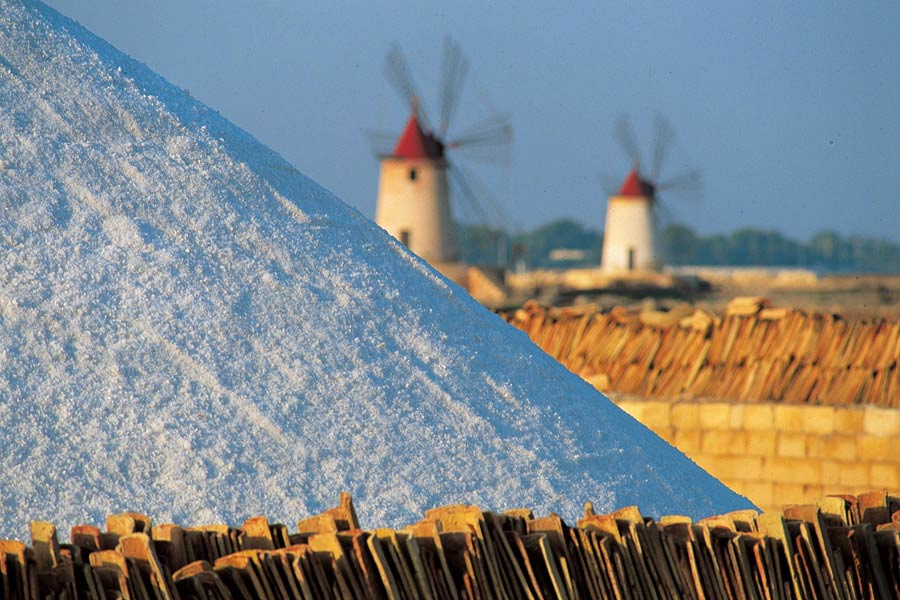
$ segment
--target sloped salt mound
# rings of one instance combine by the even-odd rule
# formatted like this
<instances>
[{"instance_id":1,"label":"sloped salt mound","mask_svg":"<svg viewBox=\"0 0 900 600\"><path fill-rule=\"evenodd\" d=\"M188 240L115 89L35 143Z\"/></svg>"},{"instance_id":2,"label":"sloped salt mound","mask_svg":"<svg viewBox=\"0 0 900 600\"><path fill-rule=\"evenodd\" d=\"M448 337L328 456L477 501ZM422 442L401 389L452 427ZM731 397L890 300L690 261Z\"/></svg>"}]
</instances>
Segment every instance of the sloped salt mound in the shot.
<instances>
[{"instance_id":1,"label":"sloped salt mound","mask_svg":"<svg viewBox=\"0 0 900 600\"><path fill-rule=\"evenodd\" d=\"M461 501L498 509L519 504L575 516L586 499L603 509L639 502L644 510L698 516L749 506L746 500L732 493L532 345L526 338L441 278L375 226L221 116L41 3L0 0L0 321L0 536L26 536L26 519L45 518L64 528L127 508L182 522L237 521L257 512L290 521L328 506L341 490L349 490L366 510L362 521L398 525L436 504Z\"/></svg>"}]
</instances>

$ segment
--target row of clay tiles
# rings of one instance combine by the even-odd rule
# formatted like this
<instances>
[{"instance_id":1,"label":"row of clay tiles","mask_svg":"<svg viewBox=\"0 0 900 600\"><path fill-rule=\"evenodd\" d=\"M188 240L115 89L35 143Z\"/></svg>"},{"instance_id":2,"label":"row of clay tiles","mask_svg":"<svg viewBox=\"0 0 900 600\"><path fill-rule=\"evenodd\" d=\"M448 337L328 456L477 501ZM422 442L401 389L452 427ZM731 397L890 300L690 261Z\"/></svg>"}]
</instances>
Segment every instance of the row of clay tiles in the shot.
<instances>
[{"instance_id":1,"label":"row of clay tiles","mask_svg":"<svg viewBox=\"0 0 900 600\"><path fill-rule=\"evenodd\" d=\"M738 298L730 303L722 317L683 304L666 312L619 308L603 313L596 305L568 308L544 308L531 301L517 311L500 313L512 325L525 331L539 347L601 390L669 399L692 398L758 402L900 406L900 320L849 321L832 314L808 314L799 310L769 308L767 300L760 298Z\"/></svg>"},{"instance_id":2,"label":"row of clay tiles","mask_svg":"<svg viewBox=\"0 0 900 600\"><path fill-rule=\"evenodd\" d=\"M430 510L419 523L398 531L387 529L360 531L349 496L343 495L341 506L300 522L296 534L259 516L248 520L240 529L223 525L185 528L170 524L153 526L148 516L131 513L110 516L104 531L92 526L74 526L70 544L60 544L53 524L32 522L32 547L16 541L0 541L0 575L3 599L67 598L144 600L257 598L274 599L520 599L639 598L682 599L900 598L900 499L874 491L858 496L827 496L816 505L785 506L784 514L742 511L694 522L684 517L645 518L635 506L599 516L587 504L584 517L573 528L555 515L535 519L527 509L494 514L471 506L456 505Z\"/></svg>"}]
</instances>

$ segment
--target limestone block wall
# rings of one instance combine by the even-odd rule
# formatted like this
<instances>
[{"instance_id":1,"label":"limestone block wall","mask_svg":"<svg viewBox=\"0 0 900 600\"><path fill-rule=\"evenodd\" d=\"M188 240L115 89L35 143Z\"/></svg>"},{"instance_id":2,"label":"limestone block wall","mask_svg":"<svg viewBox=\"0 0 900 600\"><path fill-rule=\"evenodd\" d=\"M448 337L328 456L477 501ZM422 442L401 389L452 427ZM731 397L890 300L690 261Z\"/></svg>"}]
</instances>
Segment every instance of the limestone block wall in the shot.
<instances>
[{"instance_id":1,"label":"limestone block wall","mask_svg":"<svg viewBox=\"0 0 900 600\"><path fill-rule=\"evenodd\" d=\"M861 489L885 489L893 492L900 491L900 409L865 406L817 406L686 401L653 401L609 395L621 408L679 449L699 465L733 489L749 498L763 510L780 510L784 504L809 503L826 494L854 493Z\"/></svg>"}]
</instances>

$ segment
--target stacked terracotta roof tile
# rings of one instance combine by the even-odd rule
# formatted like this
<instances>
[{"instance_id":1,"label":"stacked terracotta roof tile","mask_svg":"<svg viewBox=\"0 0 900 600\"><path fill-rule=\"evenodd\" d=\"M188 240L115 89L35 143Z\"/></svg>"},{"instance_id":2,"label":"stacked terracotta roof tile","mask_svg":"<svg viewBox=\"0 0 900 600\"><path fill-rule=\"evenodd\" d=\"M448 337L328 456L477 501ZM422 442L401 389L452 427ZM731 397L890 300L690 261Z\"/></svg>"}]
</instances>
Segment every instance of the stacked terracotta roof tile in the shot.
<instances>
[{"instance_id":1,"label":"stacked terracotta roof tile","mask_svg":"<svg viewBox=\"0 0 900 600\"><path fill-rule=\"evenodd\" d=\"M501 314L509 323L525 331L538 346L602 390L650 397L716 399L735 401L900 406L900 320L846 320L835 314L808 314L799 310L769 307L763 298L740 298L731 302L722 316L683 305L666 312L631 310L618 307L604 313L595 306L547 310L531 302L518 311Z\"/></svg>"},{"instance_id":2,"label":"stacked terracotta roof tile","mask_svg":"<svg viewBox=\"0 0 900 600\"><path fill-rule=\"evenodd\" d=\"M535 519L528 509L491 513L472 506L456 505L429 510L421 521L403 529L360 530L349 496L343 494L341 505L318 516L301 520L292 534L287 527L256 516L239 527L155 525L144 515L129 513L109 516L105 531L86 525L73 527L70 543L60 544L53 524L32 522L32 547L16 541L0 541L0 583L3 598L186 599L272 598L439 599L512 598L548 599L609 598L701 599L900 598L900 499L876 491L858 496L824 497L817 505L786 506L784 514L742 511L693 522L685 517L645 518L635 506L607 514L595 514L589 504L575 527L554 515Z\"/></svg>"}]
</instances>

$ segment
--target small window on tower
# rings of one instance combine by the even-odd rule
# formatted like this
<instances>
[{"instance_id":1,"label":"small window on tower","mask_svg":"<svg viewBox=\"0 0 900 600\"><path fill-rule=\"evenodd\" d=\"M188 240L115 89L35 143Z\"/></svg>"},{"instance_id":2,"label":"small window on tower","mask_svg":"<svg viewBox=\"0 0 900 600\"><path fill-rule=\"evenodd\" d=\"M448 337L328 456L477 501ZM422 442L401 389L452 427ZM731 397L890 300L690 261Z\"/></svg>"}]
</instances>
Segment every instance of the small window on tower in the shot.
<instances>
[{"instance_id":1,"label":"small window on tower","mask_svg":"<svg viewBox=\"0 0 900 600\"><path fill-rule=\"evenodd\" d=\"M417 172L415 168L409 170L409 180L411 181L415 181L417 177Z\"/></svg>"},{"instance_id":2,"label":"small window on tower","mask_svg":"<svg viewBox=\"0 0 900 600\"><path fill-rule=\"evenodd\" d=\"M401 242L404 246L409 247L410 241L410 230L401 230L399 233L399 238Z\"/></svg>"}]
</instances>

